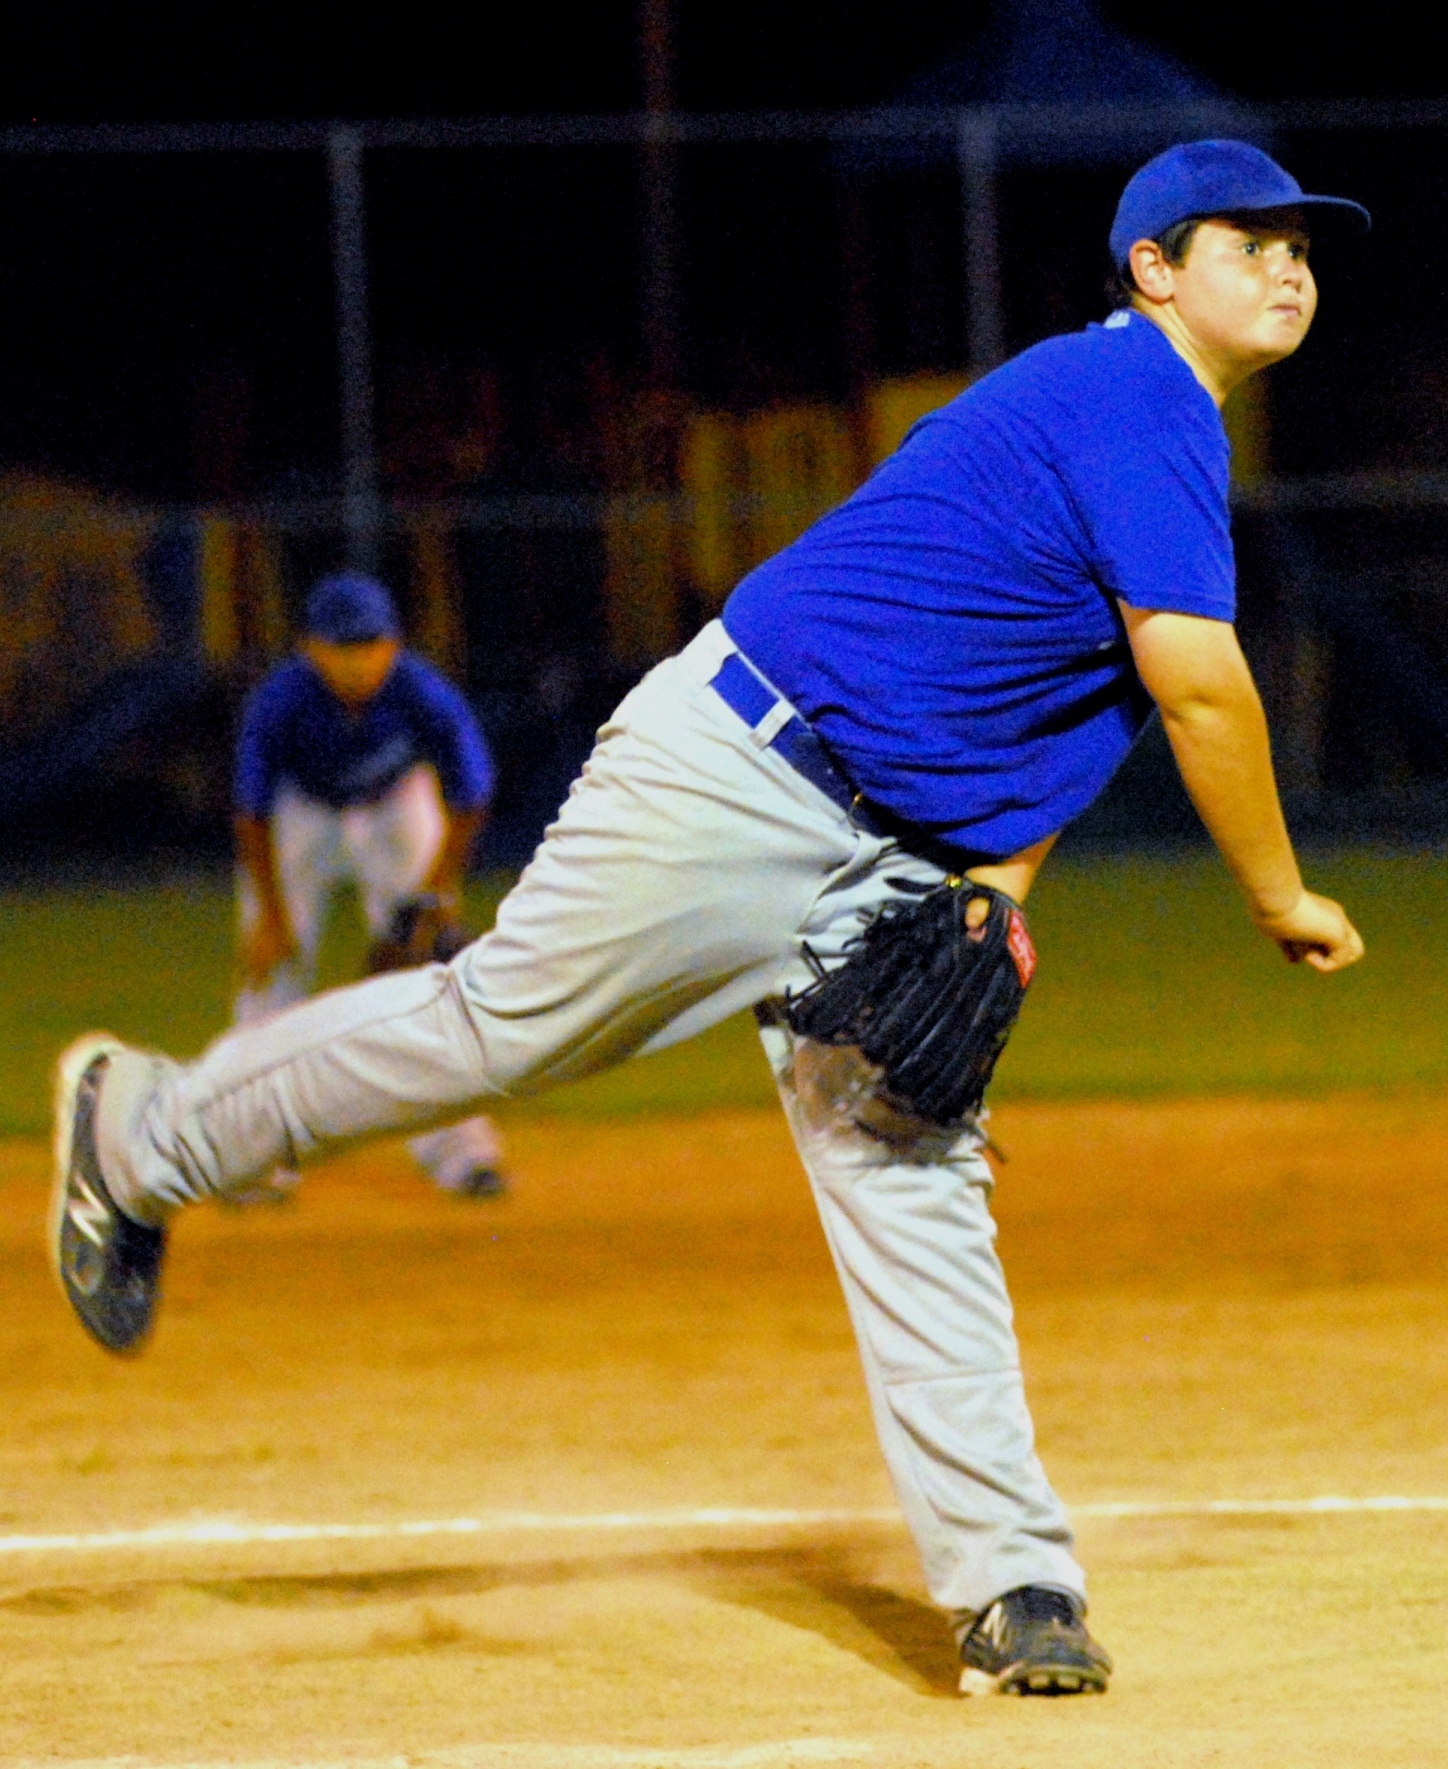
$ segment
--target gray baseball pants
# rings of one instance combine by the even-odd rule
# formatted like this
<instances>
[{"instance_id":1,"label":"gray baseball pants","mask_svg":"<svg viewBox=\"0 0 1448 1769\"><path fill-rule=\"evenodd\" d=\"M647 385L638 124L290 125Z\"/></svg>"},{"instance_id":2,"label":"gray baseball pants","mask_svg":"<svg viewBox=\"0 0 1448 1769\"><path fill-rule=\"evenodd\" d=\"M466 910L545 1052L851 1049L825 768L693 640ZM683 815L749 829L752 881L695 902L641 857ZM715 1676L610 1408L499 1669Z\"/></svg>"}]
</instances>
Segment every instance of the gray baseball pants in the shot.
<instances>
[{"instance_id":1,"label":"gray baseball pants","mask_svg":"<svg viewBox=\"0 0 1448 1769\"><path fill-rule=\"evenodd\" d=\"M414 1132L474 1113L490 1099L521 1097L686 1038L744 1007L764 1003L764 1042L846 1295L884 1454L935 1600L968 1616L1020 1584L1045 1584L1085 1597L1065 1514L1037 1459L989 1202L992 1180L976 1131L956 1136L906 1120L883 1135L858 1128L859 1076L845 1056L796 1039L766 1004L809 979L802 943L829 959L888 895L887 875L936 882L940 868L861 828L767 747L778 721L751 729L706 685L734 646L716 621L622 702L533 861L499 911L495 929L448 965L385 976L310 1000L260 1026L227 1033L191 1066L135 1053L117 1057L102 1094L98 1133L102 1167L122 1207L153 1222L183 1203L249 1186L273 1167L386 1132Z\"/></svg>"}]
</instances>

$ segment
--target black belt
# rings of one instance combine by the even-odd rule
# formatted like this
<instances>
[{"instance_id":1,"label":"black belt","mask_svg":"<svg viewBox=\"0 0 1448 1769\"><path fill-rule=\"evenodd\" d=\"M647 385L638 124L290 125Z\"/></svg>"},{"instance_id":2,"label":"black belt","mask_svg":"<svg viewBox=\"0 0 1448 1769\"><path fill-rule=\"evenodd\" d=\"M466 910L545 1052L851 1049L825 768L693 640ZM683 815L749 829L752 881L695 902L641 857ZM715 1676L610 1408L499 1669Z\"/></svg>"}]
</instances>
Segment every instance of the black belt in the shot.
<instances>
[{"instance_id":1,"label":"black belt","mask_svg":"<svg viewBox=\"0 0 1448 1769\"><path fill-rule=\"evenodd\" d=\"M875 836L890 833L881 814L858 793L806 721L735 651L724 660L709 685L751 730L757 730L772 716L781 719L779 727L764 748L773 750L804 778L842 809L858 827ZM788 716L781 716L781 708L787 708Z\"/></svg>"}]
</instances>

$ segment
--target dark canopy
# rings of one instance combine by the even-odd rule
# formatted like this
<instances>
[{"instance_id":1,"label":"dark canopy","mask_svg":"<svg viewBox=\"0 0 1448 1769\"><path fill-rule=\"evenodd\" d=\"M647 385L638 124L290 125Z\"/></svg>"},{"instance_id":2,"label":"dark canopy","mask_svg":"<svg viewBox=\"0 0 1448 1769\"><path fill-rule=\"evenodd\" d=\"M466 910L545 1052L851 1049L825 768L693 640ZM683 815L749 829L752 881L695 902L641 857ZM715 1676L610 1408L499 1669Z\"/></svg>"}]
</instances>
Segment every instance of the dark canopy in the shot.
<instances>
[{"instance_id":1,"label":"dark canopy","mask_svg":"<svg viewBox=\"0 0 1448 1769\"><path fill-rule=\"evenodd\" d=\"M891 107L944 110L962 107L1034 107L1035 117L1008 113L998 119L997 151L1004 162L1019 164L1106 164L1145 158L1174 141L1209 134L1230 134L1260 141L1264 133L1249 109L1172 55L1126 35L1103 16L1095 0L997 0L986 25L960 53L918 72L890 97ZM842 166L858 171L904 170L954 158L955 145L943 136L933 140L880 142L858 147L841 156ZM1093 108L1098 114L1076 120L1045 114L1042 107Z\"/></svg>"}]
</instances>

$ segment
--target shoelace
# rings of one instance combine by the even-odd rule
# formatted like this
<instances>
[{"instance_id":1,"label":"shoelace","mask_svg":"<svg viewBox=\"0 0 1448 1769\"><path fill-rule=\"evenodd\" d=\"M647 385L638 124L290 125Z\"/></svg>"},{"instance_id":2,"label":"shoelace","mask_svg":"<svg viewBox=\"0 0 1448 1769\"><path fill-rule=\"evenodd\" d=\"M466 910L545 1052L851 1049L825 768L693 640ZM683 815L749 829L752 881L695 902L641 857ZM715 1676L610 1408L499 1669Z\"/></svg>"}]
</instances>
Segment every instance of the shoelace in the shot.
<instances>
[{"instance_id":1,"label":"shoelace","mask_svg":"<svg viewBox=\"0 0 1448 1769\"><path fill-rule=\"evenodd\" d=\"M1078 1619L1075 1608L1069 1598L1059 1592L1033 1587L1025 1587L1007 1595L1006 1602L1028 1621L1046 1621L1055 1620L1069 1626L1074 1625Z\"/></svg>"}]
</instances>

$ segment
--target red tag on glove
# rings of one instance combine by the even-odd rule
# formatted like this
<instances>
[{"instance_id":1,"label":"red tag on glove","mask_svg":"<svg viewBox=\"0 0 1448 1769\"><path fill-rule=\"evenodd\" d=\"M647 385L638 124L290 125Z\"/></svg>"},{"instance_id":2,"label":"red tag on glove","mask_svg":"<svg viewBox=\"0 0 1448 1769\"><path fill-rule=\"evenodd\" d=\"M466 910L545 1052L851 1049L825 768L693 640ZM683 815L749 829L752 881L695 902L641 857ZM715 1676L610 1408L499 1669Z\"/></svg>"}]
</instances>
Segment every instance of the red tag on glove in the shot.
<instances>
[{"instance_id":1,"label":"red tag on glove","mask_svg":"<svg viewBox=\"0 0 1448 1769\"><path fill-rule=\"evenodd\" d=\"M1023 917L1019 910L1011 909L1007 931L1007 945L1016 967L1022 989L1029 984L1036 968L1036 954Z\"/></svg>"}]
</instances>

